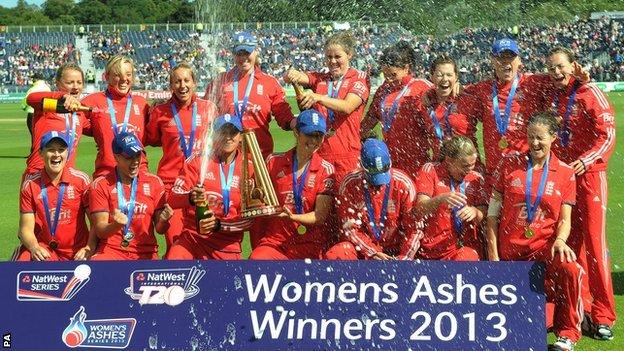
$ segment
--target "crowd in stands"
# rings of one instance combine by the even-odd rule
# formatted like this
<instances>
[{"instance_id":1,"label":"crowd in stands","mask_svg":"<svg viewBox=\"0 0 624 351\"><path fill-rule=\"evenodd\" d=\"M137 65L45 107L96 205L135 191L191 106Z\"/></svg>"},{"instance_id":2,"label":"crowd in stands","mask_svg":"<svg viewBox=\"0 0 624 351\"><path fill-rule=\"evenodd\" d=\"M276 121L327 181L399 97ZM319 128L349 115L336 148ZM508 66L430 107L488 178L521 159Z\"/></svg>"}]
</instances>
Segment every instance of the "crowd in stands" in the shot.
<instances>
[{"instance_id":1,"label":"crowd in stands","mask_svg":"<svg viewBox=\"0 0 624 351\"><path fill-rule=\"evenodd\" d=\"M400 40L408 40L417 51L420 64L415 69L416 76L427 77L429 64L435 59L433 53L445 53L456 59L460 68L462 83L476 82L489 76L489 49L494 38L509 36L515 37L523 49L522 58L526 71L544 71L546 53L555 43L571 48L595 81L624 81L624 47L618 44L624 42L623 22L605 18L598 20L578 20L553 26L537 26L505 29L469 28L453 35L442 37L424 36L414 37L402 28L371 25L351 28L358 42L354 66L370 73L374 83L381 81L377 60L383 48ZM93 60L97 69L103 69L106 61L113 54L127 54L136 61L139 89L166 90L169 68L182 61L188 61L194 68L202 85L218 72L229 69L232 63L231 40L232 32L219 32L212 44L201 45L201 36L194 31L172 30L168 31L92 32L87 37ZM53 80L53 74L60 64L67 61L81 61L81 52L75 49L75 35L68 33L10 33L0 39L0 81L3 85L28 86L33 73L41 73L47 80ZM324 67L322 45L327 36L333 32L331 26L312 29L301 28L281 29L260 29L253 32L261 41L261 66L264 71L280 78L286 69L291 66L301 70L320 70Z\"/></svg>"}]
</instances>

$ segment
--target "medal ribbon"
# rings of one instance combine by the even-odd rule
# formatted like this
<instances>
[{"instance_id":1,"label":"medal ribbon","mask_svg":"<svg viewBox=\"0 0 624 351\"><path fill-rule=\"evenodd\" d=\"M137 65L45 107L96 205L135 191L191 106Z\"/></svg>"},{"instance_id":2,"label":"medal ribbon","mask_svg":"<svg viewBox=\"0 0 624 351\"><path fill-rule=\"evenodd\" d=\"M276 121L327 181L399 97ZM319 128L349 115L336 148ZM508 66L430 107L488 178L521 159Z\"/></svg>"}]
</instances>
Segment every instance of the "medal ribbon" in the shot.
<instances>
[{"instance_id":1,"label":"medal ribbon","mask_svg":"<svg viewBox=\"0 0 624 351\"><path fill-rule=\"evenodd\" d=\"M297 180L298 161L296 151L293 151L292 174L293 197L295 204L295 209L296 213L300 214L304 214L303 201L303 191L305 184L309 168L311 161L307 163L302 173Z\"/></svg>"},{"instance_id":2,"label":"medal ribbon","mask_svg":"<svg viewBox=\"0 0 624 351\"><path fill-rule=\"evenodd\" d=\"M331 98L337 99L343 82L344 77L346 74L345 72L345 75L341 76L336 85L335 92L334 91L334 85L332 80L328 80L327 83L328 87L328 91L327 96ZM329 121L332 126L335 120L334 111L328 108L327 107L328 115L328 121Z\"/></svg>"},{"instance_id":3,"label":"medal ribbon","mask_svg":"<svg viewBox=\"0 0 624 351\"><path fill-rule=\"evenodd\" d=\"M463 234L462 232L463 228L463 224L462 220L458 217L457 212L462 208L454 207L451 209L453 222L453 227L455 232L458 236L461 241ZM463 179L459 185L458 189L460 193L465 195L465 183ZM450 181L451 191L458 191L454 180L451 176Z\"/></svg>"},{"instance_id":4,"label":"medal ribbon","mask_svg":"<svg viewBox=\"0 0 624 351\"><path fill-rule=\"evenodd\" d=\"M106 95L111 122L112 129L115 136L118 135L116 115L116 112L112 101L112 97L109 91L106 91ZM121 133L126 131L130 116L130 112L132 104L132 95L128 94L123 123Z\"/></svg>"},{"instance_id":5,"label":"medal ribbon","mask_svg":"<svg viewBox=\"0 0 624 351\"><path fill-rule=\"evenodd\" d=\"M54 220L52 222L50 211L47 189L45 185L41 181L41 192L42 200L45 212L46 220L47 225L51 236L55 237L57 227L60 214L65 191L66 185L65 183L61 183L57 200L54 216Z\"/></svg>"},{"instance_id":6,"label":"medal ribbon","mask_svg":"<svg viewBox=\"0 0 624 351\"><path fill-rule=\"evenodd\" d=\"M189 143L187 148L186 140L182 123L178 112L174 102L171 103L171 108L173 115L177 128L179 134L180 146L186 158L190 157L192 153L194 143L194 139L196 127L197 115L197 102L195 101L192 107L192 116L191 129L189 137Z\"/></svg>"},{"instance_id":7,"label":"medal ribbon","mask_svg":"<svg viewBox=\"0 0 624 351\"><path fill-rule=\"evenodd\" d=\"M137 189L138 183L138 176L133 178L132 181L130 195L130 199L126 200L123 187L119 173L118 169L116 169L117 180L116 185L118 204L119 209L126 215L128 220L126 224L123 229L123 237L126 237L134 215L134 210L136 202Z\"/></svg>"},{"instance_id":8,"label":"medal ribbon","mask_svg":"<svg viewBox=\"0 0 624 351\"><path fill-rule=\"evenodd\" d=\"M409 92L411 85L414 80L412 78L403 88L393 101L391 107L389 111L386 110L386 104L390 94L387 94L384 98L381 105L381 111L383 131L386 132L389 130L395 119L396 115L399 105L400 100L405 94Z\"/></svg>"},{"instance_id":9,"label":"medal ribbon","mask_svg":"<svg viewBox=\"0 0 624 351\"><path fill-rule=\"evenodd\" d=\"M432 123L434 127L435 134L439 141L443 141L445 133L442 129L435 110L434 108L429 108L429 115L431 119ZM444 117L446 133L447 135L452 136L453 132L450 122L449 117L451 110L451 105L447 106L443 117Z\"/></svg>"},{"instance_id":10,"label":"medal ribbon","mask_svg":"<svg viewBox=\"0 0 624 351\"><path fill-rule=\"evenodd\" d=\"M223 201L223 208L224 206L223 212L226 217L229 213L230 203L230 190L232 183L235 166L235 158L230 164L229 168L228 177L226 183L225 175L223 169L223 164L219 162L220 178L222 191Z\"/></svg>"},{"instance_id":11,"label":"medal ribbon","mask_svg":"<svg viewBox=\"0 0 624 351\"><path fill-rule=\"evenodd\" d=\"M577 80L575 81L567 103L565 112L563 118L563 123L562 127L558 133L560 137L562 146L566 147L569 143L570 132L569 129L569 120L571 115L573 104L574 106L577 91L580 85ZM559 101L559 94L555 94L553 103L555 107L556 111L555 111L558 115Z\"/></svg>"},{"instance_id":12,"label":"medal ribbon","mask_svg":"<svg viewBox=\"0 0 624 351\"><path fill-rule=\"evenodd\" d=\"M375 217L374 208L372 203L370 191L366 183L364 193L364 198L367 210L369 221L370 226L376 239L380 241L387 218L387 209L389 200L390 188L390 184L384 185L386 186L383 199L379 222L379 225L378 225Z\"/></svg>"},{"instance_id":13,"label":"medal ribbon","mask_svg":"<svg viewBox=\"0 0 624 351\"><path fill-rule=\"evenodd\" d=\"M508 128L512 106L513 102L519 82L519 77L517 74L514 78L505 106L504 116L501 119L500 112L497 84L495 80L492 84L492 104L494 116L496 123L497 129L500 135L503 136L506 134Z\"/></svg>"},{"instance_id":14,"label":"medal ribbon","mask_svg":"<svg viewBox=\"0 0 624 351\"><path fill-rule=\"evenodd\" d=\"M535 201L532 205L531 203L532 191L533 163L531 157L529 157L528 161L526 181L525 184L525 203L527 214L527 221L530 226L534 218L542 198L544 192L549 169L549 156L546 160L542 170L542 174L540 180Z\"/></svg>"},{"instance_id":15,"label":"medal ribbon","mask_svg":"<svg viewBox=\"0 0 624 351\"><path fill-rule=\"evenodd\" d=\"M242 121L243 117L243 113L245 112L249 99L250 94L254 83L254 77L255 69L252 69L249 75L249 79L247 83L242 103L239 109L239 92L238 90L239 74L238 70L235 70L234 75L233 87L234 101L234 105L235 113Z\"/></svg>"}]
</instances>

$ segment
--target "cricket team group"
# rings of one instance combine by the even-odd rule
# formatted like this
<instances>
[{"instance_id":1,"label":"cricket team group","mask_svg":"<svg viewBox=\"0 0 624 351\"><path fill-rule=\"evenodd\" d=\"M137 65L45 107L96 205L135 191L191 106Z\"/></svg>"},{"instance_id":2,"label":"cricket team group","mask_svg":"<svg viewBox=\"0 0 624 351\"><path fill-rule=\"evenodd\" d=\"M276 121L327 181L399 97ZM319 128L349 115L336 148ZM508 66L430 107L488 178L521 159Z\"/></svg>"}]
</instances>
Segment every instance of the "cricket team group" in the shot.
<instances>
[{"instance_id":1,"label":"cricket team group","mask_svg":"<svg viewBox=\"0 0 624 351\"><path fill-rule=\"evenodd\" d=\"M295 116L277 79L260 71L258 39L245 31L234 36L232 68L209 83L203 99L196 94L197 81L192 66L182 62L170 70L171 99L155 106L131 92L134 78L133 60L123 56L112 57L105 68L106 90L80 98L85 83L81 68L69 62L57 70L56 91L30 92L26 101L34 109L32 146L21 186L19 236L21 243L14 256L17 261L159 259L156 232L166 237L165 259L241 259L243 232L249 231L252 250L249 259L428 260L511 260L540 261L546 263L547 326L557 335L554 350L572 350L584 331L596 339L612 340L615 308L605 228L607 204L607 166L615 144L614 111L605 94L595 86L567 47L552 47L543 73L523 72L519 46L512 38L497 39L491 47L492 79L465 86L460 85L455 60L441 52L431 66L429 80L411 75L417 56L408 43L402 41L384 49L378 63L384 74L384 82L376 91L367 110L371 84L366 73L351 67L357 43L347 31L334 34L324 44L326 71L309 73L290 68L283 77L284 82L303 88L296 97L300 113ZM281 209L276 215L251 218L242 215L245 194L254 194L261 203L267 190L254 186L254 166L241 149L244 132L253 131ZM98 148L93 179L73 167L82 135L92 136ZM294 134L294 146L284 153L274 153L270 122ZM162 147L163 153L155 174L149 174L145 149L147 145ZM478 122L483 123L483 153L479 152L476 135Z\"/></svg>"}]
</instances>

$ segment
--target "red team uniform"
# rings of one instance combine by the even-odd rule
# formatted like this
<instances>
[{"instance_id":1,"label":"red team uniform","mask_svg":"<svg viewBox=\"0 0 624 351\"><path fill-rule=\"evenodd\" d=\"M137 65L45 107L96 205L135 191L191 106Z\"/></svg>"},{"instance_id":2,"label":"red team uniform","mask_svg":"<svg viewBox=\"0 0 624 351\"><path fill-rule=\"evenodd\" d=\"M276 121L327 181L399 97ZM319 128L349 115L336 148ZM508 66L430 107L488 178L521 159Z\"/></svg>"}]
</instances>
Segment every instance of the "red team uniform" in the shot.
<instances>
[{"instance_id":1,"label":"red team uniform","mask_svg":"<svg viewBox=\"0 0 624 351\"><path fill-rule=\"evenodd\" d=\"M179 175L185 160L193 154L201 152L205 133L216 116L216 108L214 104L207 100L200 99L194 96L190 105L182 108L176 104L176 99L172 97L169 101L156 106L151 110L149 122L146 126L146 141L149 146L162 146L163 154L158 166L157 175L163 181L167 193L170 193L174 183ZM169 220L170 226L166 234L167 247L171 247L176 238L181 232L183 228L182 211L179 209L174 211L173 217ZM179 117L185 142L181 143L180 133L175 120L172 105L174 104ZM193 113L196 107L195 128L192 129ZM191 145L190 136L193 129L193 140Z\"/></svg>"},{"instance_id":2,"label":"red team uniform","mask_svg":"<svg viewBox=\"0 0 624 351\"><path fill-rule=\"evenodd\" d=\"M33 213L35 217L35 225L34 232L40 246L44 247L51 255L50 260L73 260L75 253L87 245L89 231L85 219L85 214L89 205L88 200L88 192L90 180L86 174L78 170L66 166L57 185L53 185L45 170L41 170L33 174L23 182L20 194L20 213ZM47 224L45 207L43 203L42 192L43 187L47 187L48 205L53 222L60 190L62 184L65 184L64 194L56 229L55 236L51 236L51 229ZM31 261L31 253L22 246L15 260L22 261ZM55 250L50 247L50 242L55 242L57 247Z\"/></svg>"},{"instance_id":3,"label":"red team uniform","mask_svg":"<svg viewBox=\"0 0 624 351\"><path fill-rule=\"evenodd\" d=\"M229 206L227 213L225 213L222 186L220 179L220 167L221 163L215 156L208 161L206 176L203 186L208 198L208 207L221 222L221 227L219 231L203 235L198 232L195 216L195 206L190 203L189 194L193 187L198 184L200 175L201 158L196 156L186 160L181 174L175 183L169 198L169 204L175 209L180 207L183 211L184 230L167 254L167 259L241 259L241 245L244 230L248 229L252 220L240 218L241 206L242 167L243 165L242 154L238 151L236 157L230 165L223 165L223 174L229 175L230 167L235 167L230 181ZM250 162L248 165L250 177L253 176L252 166Z\"/></svg>"},{"instance_id":4,"label":"red team uniform","mask_svg":"<svg viewBox=\"0 0 624 351\"><path fill-rule=\"evenodd\" d=\"M429 81L422 79L416 79L409 75L403 78L401 84L389 84L385 81L376 91L367 114L382 125L383 136L390 152L390 156L394 166L407 172L410 177L414 177L421 166L430 160L428 150L430 146L422 131L424 127L422 119L414 113L423 95L432 85ZM396 101L396 109L392 109Z\"/></svg>"},{"instance_id":5,"label":"red team uniform","mask_svg":"<svg viewBox=\"0 0 624 351\"><path fill-rule=\"evenodd\" d=\"M494 189L502 195L502 206L498 234L498 251L501 260L540 261L546 263L545 287L548 302L555 302L554 319L552 315L547 313L547 326L552 326L559 337L566 337L575 342L581 337L580 327L583 314L583 306L581 296L581 281L584 271L577 262L561 262L558 256L551 258L551 249L557 236L557 229L562 204L575 205L575 179L573 169L558 159L551 153L548 165L548 173L542 198L530 227L534 234L531 238L526 236L527 220L527 210L525 202L525 183L527 175L528 158L526 154L504 158L494 174L495 180ZM531 204L535 201L543 169L533 171L532 181Z\"/></svg>"},{"instance_id":6,"label":"red team uniform","mask_svg":"<svg viewBox=\"0 0 624 351\"><path fill-rule=\"evenodd\" d=\"M518 86L512 102L508 128L505 135L506 147L500 147L501 135L498 130L493 108L493 83L495 82L497 88L500 114L501 118L505 118L505 109L512 83L501 84L495 80L488 80L466 87L462 99L466 98L466 114L469 119L475 119L483 123L483 140L485 155L486 180L489 184L488 176L493 172L503 156L516 153L524 154L529 150L526 135L526 125L529 118L535 113L544 110L544 92L548 84L548 76L542 75L519 74Z\"/></svg>"},{"instance_id":7,"label":"red team uniform","mask_svg":"<svg viewBox=\"0 0 624 351\"><path fill-rule=\"evenodd\" d=\"M429 102L434 108L428 107L419 102L417 109L420 122L423 126L425 142L432 149L433 159L435 161L439 159L441 143L454 135L461 135L469 138L477 149L476 129L477 121L475 116L469 116L465 113L468 103L467 98L461 95L457 98L449 96L444 103L440 104L437 100L437 96L434 87L426 92ZM435 115L435 122L432 116Z\"/></svg>"},{"instance_id":8,"label":"red team uniform","mask_svg":"<svg viewBox=\"0 0 624 351\"><path fill-rule=\"evenodd\" d=\"M306 72L310 88L317 94L329 95L329 84L333 85L332 92L334 98L345 99L349 93L353 93L362 99L362 104L349 115L345 115L332 112L334 120L332 124L328 109L320 104L316 104L314 108L326 117L328 132L323 143L318 152L321 157L333 163L336 173L336 179L339 183L345 175L358 167L358 160L361 148L360 133L360 123L362 119L370 91L370 82L366 73L350 67L340 81L332 81L330 73Z\"/></svg>"},{"instance_id":9,"label":"red team uniform","mask_svg":"<svg viewBox=\"0 0 624 351\"><path fill-rule=\"evenodd\" d=\"M341 184L338 197L338 214L343 224L350 222L354 225L349 229L344 229L343 241L330 248L326 255L326 259L341 259L345 260L368 259L378 252L382 252L394 256L400 259L412 259L419 248L419 242L422 236L422 231L412 214L412 210L415 200L416 192L413 182L403 171L394 168L390 170L391 179L389 185L383 185L377 189L371 189L371 201L373 205L375 219L371 219L378 225L380 221L385 190L390 186L387 208L387 218L379 238L375 237L368 214L364 193L367 186L365 170L358 170L347 175Z\"/></svg>"},{"instance_id":10,"label":"red team uniform","mask_svg":"<svg viewBox=\"0 0 624 351\"><path fill-rule=\"evenodd\" d=\"M584 296L587 303L586 308L594 323L612 326L616 317L608 247L606 241L607 181L606 169L615 145L615 125L614 112L603 92L594 85L581 85L572 77L566 90L556 91L553 99L558 101L556 108L558 115L563 117L563 130L567 129L570 133L567 138L562 131L557 143L553 144L553 150L561 160L569 164L580 159L585 166L586 172L577 177L577 205L574 210L570 241L572 247L579 257L579 261L588 273L589 290L594 300L590 305L591 296ZM575 98L567 114L568 104L576 85ZM585 251L580 249L584 243Z\"/></svg>"},{"instance_id":11,"label":"red team uniform","mask_svg":"<svg viewBox=\"0 0 624 351\"><path fill-rule=\"evenodd\" d=\"M135 235L127 247L122 246L123 236L123 228L105 239L99 239L98 250L91 260L117 260L158 259L158 246L154 232L154 213L164 208L166 201L165 190L162 181L155 175L140 170L137 179L136 201L131 223L128 229ZM111 213L116 209L120 209L117 191L117 175L114 171L93 181L90 191L90 213L104 212ZM130 199L131 191L131 184L122 184L125 200Z\"/></svg>"},{"instance_id":12,"label":"red team uniform","mask_svg":"<svg viewBox=\"0 0 624 351\"><path fill-rule=\"evenodd\" d=\"M330 236L322 225L314 226L307 226L305 234L297 234L298 224L287 218L267 217L262 217L255 220L254 227L254 232L261 232L259 246L255 248L251 257L253 259L302 259L306 258L321 259ZM332 164L321 158L318 154L314 153L310 162L302 193L303 213L308 213L314 211L318 194L334 197L334 169ZM267 167L271 178L280 204L295 213L295 207L293 191L292 166L294 154L294 148L284 153L270 155L267 161Z\"/></svg>"},{"instance_id":13,"label":"red team uniform","mask_svg":"<svg viewBox=\"0 0 624 351\"><path fill-rule=\"evenodd\" d=\"M451 208L446 204L441 204L434 213L428 215L423 218L424 224L424 235L421 241L421 246L417 256L425 259L440 260L479 260L483 253L483 247L478 224L463 222L462 231L458 234L454 228ZM430 198L452 191L459 191L460 183L451 184L451 177L445 165L441 163L427 163L421 169L416 178L416 186L418 193L426 195ZM474 207L487 206L487 195L483 177L475 171L471 171L464 178L464 193L467 198L467 204Z\"/></svg>"},{"instance_id":14,"label":"red team uniform","mask_svg":"<svg viewBox=\"0 0 624 351\"><path fill-rule=\"evenodd\" d=\"M255 133L264 159L273 152L273 141L269 127L272 117L274 117L281 128L289 131L291 121L294 117L289 104L285 99L285 93L276 78L263 72L257 65L252 72L241 77L238 81L238 102L239 108L243 105L246 91L251 76L253 75L253 80L246 106L242 114L242 123L245 129L252 129ZM227 114L237 115L234 103L234 85L238 70L234 68L218 77L215 81L207 86L205 99L214 99L217 105L219 115Z\"/></svg>"},{"instance_id":15,"label":"red team uniform","mask_svg":"<svg viewBox=\"0 0 624 351\"><path fill-rule=\"evenodd\" d=\"M91 132L98 148L98 152L95 161L95 165L94 178L104 175L115 169L115 161L111 147L114 136L113 128L106 94L110 94L112 103L114 107L117 132L124 131L124 119L126 115L126 109L128 112L128 121L125 131L134 133L144 145L144 129L148 114L149 106L146 100L142 96L129 94L122 95L110 89L104 92L97 92L87 96L82 100L82 104L87 106L95 108L88 116L91 126ZM142 169L147 171L147 162L144 156L142 159ZM132 102L127 110L129 96L132 96Z\"/></svg>"},{"instance_id":16,"label":"red team uniform","mask_svg":"<svg viewBox=\"0 0 624 351\"><path fill-rule=\"evenodd\" d=\"M39 143L43 135L50 131L62 131L71 137L73 135L72 145L68 147L70 155L67 162L67 167L74 167L78 144L83 133L89 135L90 133L90 123L86 118L83 112L69 113L44 112L42 108L42 102L43 98L59 99L68 93L59 91L55 92L39 92L28 94L26 101L28 105L34 108L33 123L33 140L36 141L32 143L31 152L27 160L27 166L24 175L36 172L43 169L44 165L43 161L39 153L40 148Z\"/></svg>"}]
</instances>

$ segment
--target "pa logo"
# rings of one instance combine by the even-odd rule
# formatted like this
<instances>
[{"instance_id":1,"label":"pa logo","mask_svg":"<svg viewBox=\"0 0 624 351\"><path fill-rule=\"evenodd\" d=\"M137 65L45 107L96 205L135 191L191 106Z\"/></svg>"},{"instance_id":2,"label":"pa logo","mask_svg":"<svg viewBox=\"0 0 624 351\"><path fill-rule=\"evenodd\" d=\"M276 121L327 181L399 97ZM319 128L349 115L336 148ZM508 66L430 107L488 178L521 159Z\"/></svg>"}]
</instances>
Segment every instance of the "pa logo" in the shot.
<instances>
[{"instance_id":1,"label":"pa logo","mask_svg":"<svg viewBox=\"0 0 624 351\"><path fill-rule=\"evenodd\" d=\"M196 267L190 268L134 271L131 275L130 280L130 286L125 289L124 292L142 305L151 304L166 304L170 306L176 306L198 294L200 290L197 284L207 272Z\"/></svg>"}]
</instances>

